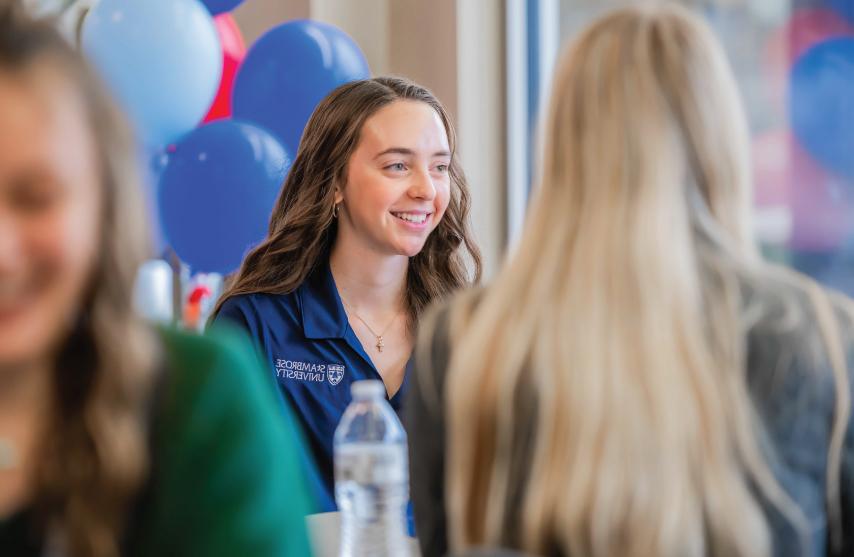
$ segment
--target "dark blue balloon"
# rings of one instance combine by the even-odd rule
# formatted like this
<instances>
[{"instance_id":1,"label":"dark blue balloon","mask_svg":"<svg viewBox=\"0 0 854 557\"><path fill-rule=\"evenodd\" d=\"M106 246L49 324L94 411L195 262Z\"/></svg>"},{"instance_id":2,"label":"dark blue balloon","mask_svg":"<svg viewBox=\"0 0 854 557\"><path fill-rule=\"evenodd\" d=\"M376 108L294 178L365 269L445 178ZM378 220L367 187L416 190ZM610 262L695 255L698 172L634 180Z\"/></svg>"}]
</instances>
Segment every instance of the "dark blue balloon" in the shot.
<instances>
[{"instance_id":1,"label":"dark blue balloon","mask_svg":"<svg viewBox=\"0 0 854 557\"><path fill-rule=\"evenodd\" d=\"M334 26L310 20L289 21L270 30L251 46L236 76L232 100L233 117L258 123L278 136L290 153L295 153L304 128L316 105L333 89L347 82L369 77L370 71L362 52L351 38Z\"/></svg>"},{"instance_id":2,"label":"dark blue balloon","mask_svg":"<svg viewBox=\"0 0 854 557\"><path fill-rule=\"evenodd\" d=\"M830 0L829 3L831 8L849 21L854 23L854 0Z\"/></svg>"},{"instance_id":3,"label":"dark blue balloon","mask_svg":"<svg viewBox=\"0 0 854 557\"><path fill-rule=\"evenodd\" d=\"M158 202L164 230L169 243L181 259L197 271L227 273L236 270L247 251L265 237L271 213L291 160L280 143L266 131L250 124L229 120L220 120L202 126L186 135L170 154L161 176Z\"/></svg>"},{"instance_id":4,"label":"dark blue balloon","mask_svg":"<svg viewBox=\"0 0 854 557\"><path fill-rule=\"evenodd\" d=\"M801 144L812 156L829 170L850 178L854 178L854 38L837 38L819 43L803 54L792 69L790 89L790 115L793 129Z\"/></svg>"},{"instance_id":5,"label":"dark blue balloon","mask_svg":"<svg viewBox=\"0 0 854 557\"><path fill-rule=\"evenodd\" d=\"M243 2L243 0L202 0L203 3L208 9L212 15L216 15L231 11Z\"/></svg>"}]
</instances>

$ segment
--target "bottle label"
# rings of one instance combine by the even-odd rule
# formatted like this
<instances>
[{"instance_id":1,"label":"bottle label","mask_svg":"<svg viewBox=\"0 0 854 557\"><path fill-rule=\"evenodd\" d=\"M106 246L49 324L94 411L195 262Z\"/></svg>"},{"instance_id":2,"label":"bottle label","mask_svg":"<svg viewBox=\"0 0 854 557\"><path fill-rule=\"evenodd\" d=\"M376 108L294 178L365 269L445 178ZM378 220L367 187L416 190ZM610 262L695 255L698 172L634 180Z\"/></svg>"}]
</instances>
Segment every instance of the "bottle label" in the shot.
<instances>
[{"instance_id":1,"label":"bottle label","mask_svg":"<svg viewBox=\"0 0 854 557\"><path fill-rule=\"evenodd\" d=\"M335 454L335 468L336 482L356 482L362 484L386 485L391 484L408 484L408 456L405 446L370 443L355 443L337 446Z\"/></svg>"}]
</instances>

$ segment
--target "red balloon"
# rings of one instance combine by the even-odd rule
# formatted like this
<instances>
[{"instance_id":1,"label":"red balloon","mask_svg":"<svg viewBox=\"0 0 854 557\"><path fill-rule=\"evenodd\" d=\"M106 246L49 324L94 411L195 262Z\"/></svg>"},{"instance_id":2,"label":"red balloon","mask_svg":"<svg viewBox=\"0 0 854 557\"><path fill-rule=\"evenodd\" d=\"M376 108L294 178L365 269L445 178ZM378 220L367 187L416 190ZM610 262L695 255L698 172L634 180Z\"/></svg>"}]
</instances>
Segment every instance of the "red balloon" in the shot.
<instances>
[{"instance_id":1,"label":"red balloon","mask_svg":"<svg viewBox=\"0 0 854 557\"><path fill-rule=\"evenodd\" d=\"M789 230L787 246L792 249L802 251L826 251L838 248L854 230L854 205L849 198L848 186L843 179L823 170L799 144L790 130L782 129L762 134L753 140L753 158L756 213L780 212L789 215Z\"/></svg>"},{"instance_id":2,"label":"red balloon","mask_svg":"<svg viewBox=\"0 0 854 557\"><path fill-rule=\"evenodd\" d=\"M213 17L223 50L223 68L221 81L215 98L208 112L203 121L205 123L215 120L231 117L231 97L234 79L238 68L245 56L247 49L241 33L231 14L225 13Z\"/></svg>"},{"instance_id":3,"label":"red balloon","mask_svg":"<svg viewBox=\"0 0 854 557\"><path fill-rule=\"evenodd\" d=\"M787 104L789 74L792 66L802 54L818 43L831 38L847 36L854 36L854 26L832 10L820 8L803 8L795 11L785 25L773 32L765 46L764 57L765 73L768 83L770 96L778 107L784 111Z\"/></svg>"}]
</instances>

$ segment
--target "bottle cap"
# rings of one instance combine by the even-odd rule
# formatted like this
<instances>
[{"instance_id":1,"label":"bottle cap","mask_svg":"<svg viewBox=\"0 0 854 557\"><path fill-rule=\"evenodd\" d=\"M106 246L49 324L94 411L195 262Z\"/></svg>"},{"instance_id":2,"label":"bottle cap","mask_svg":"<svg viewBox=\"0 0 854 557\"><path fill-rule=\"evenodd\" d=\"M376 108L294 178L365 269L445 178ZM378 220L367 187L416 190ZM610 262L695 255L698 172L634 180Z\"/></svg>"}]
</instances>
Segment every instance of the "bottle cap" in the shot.
<instances>
[{"instance_id":1,"label":"bottle cap","mask_svg":"<svg viewBox=\"0 0 854 557\"><path fill-rule=\"evenodd\" d=\"M356 381L351 384L351 394L354 399L365 399L384 398L386 392L385 387L382 381L374 380L362 380L360 381Z\"/></svg>"}]
</instances>

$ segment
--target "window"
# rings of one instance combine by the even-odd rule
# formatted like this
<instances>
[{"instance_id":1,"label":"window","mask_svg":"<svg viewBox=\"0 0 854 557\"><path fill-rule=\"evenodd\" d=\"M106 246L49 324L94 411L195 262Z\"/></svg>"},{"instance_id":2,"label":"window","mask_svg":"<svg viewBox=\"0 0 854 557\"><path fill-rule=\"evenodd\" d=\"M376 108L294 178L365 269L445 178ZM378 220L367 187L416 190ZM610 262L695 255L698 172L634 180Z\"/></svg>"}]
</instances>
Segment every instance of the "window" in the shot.
<instances>
[{"instance_id":1,"label":"window","mask_svg":"<svg viewBox=\"0 0 854 557\"><path fill-rule=\"evenodd\" d=\"M837 289L854 295L854 4L849 0L794 2L787 0L711 0L689 2L705 17L723 43L737 79L748 116L751 133L755 191L755 229L767 258L790 265ZM514 213L523 212L531 176L531 151L520 152L516 138L526 133L530 147L546 74L550 74L559 43L574 37L581 28L606 11L626 4L625 0L508 0L508 127L510 231ZM513 50L519 44L527 56L514 61ZM526 87L513 82L521 76Z\"/></svg>"}]
</instances>

